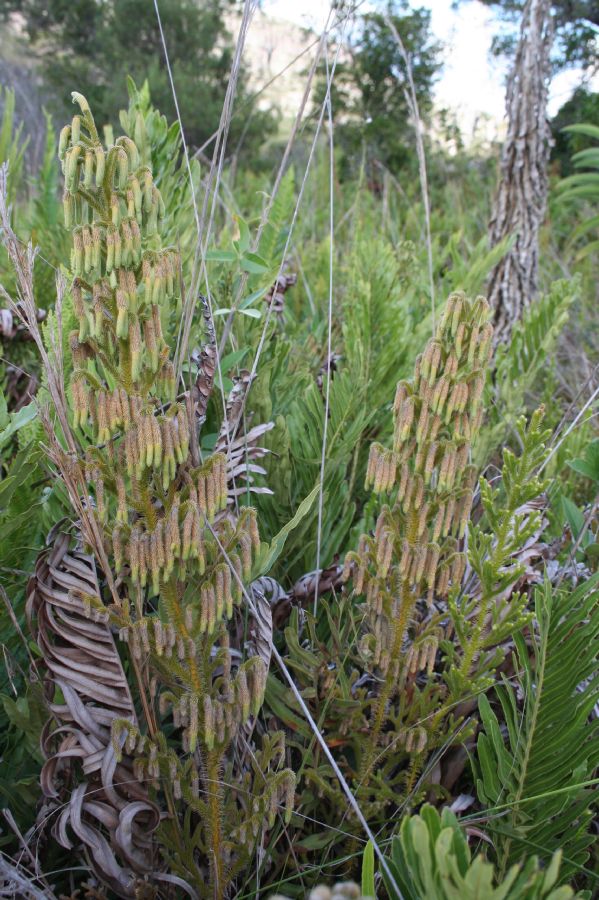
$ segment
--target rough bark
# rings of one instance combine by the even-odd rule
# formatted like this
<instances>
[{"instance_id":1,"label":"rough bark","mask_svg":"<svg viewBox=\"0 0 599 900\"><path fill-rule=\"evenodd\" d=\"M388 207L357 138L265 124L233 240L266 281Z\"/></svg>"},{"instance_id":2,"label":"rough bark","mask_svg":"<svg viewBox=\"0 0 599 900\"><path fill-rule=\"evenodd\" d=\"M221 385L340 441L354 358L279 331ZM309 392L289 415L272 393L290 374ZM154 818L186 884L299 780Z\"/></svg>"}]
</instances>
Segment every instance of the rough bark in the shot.
<instances>
[{"instance_id":1,"label":"rough bark","mask_svg":"<svg viewBox=\"0 0 599 900\"><path fill-rule=\"evenodd\" d=\"M547 170L551 143L551 135L546 111L550 73L550 55L554 30L550 0L527 0L523 13L520 36L513 68L509 76L506 95L507 133L502 150L500 164L500 178L489 229L492 247L509 235L515 235L515 244L490 274L487 294L494 311L495 342L508 340L512 327L538 292L539 232L546 213L548 182Z\"/></svg>"}]
</instances>

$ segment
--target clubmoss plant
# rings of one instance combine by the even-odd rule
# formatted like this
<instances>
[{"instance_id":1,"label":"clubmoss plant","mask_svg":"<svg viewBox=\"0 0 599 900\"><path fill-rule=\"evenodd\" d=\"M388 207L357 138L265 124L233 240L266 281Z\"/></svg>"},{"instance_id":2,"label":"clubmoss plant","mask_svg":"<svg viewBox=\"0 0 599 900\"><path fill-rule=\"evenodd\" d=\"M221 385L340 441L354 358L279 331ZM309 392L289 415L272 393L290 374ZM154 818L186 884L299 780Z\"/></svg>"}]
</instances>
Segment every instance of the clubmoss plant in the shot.
<instances>
[{"instance_id":1,"label":"clubmoss plant","mask_svg":"<svg viewBox=\"0 0 599 900\"><path fill-rule=\"evenodd\" d=\"M322 728L369 821L388 834L396 811L416 806L426 797L449 797L468 760L462 745L475 734L477 698L494 684L498 666L505 660L510 640L530 619L527 590L518 590L528 544L543 528L544 481L538 474L546 454L547 432L542 429L542 409L517 424L521 453L504 452L504 467L494 487L478 477L471 453L483 419L483 388L493 340L487 300L452 294L436 332L416 362L413 380L399 382L395 397L393 437L388 448L375 442L368 457L366 481L374 496L365 507L365 520L373 524L357 541L357 550L347 555L344 570L348 588L330 601L322 600L324 613L317 620L308 615L305 630L298 635L297 617L285 632L290 664L298 686ZM299 708L284 685L270 678L266 701L290 730L288 744L297 755L303 814L319 818L323 796L332 812L326 821L334 826L342 813L346 833L357 826L329 769L302 723ZM345 840L321 827L314 836L324 846ZM476 513L471 514L477 489ZM350 842L348 854L358 847Z\"/></svg>"},{"instance_id":2,"label":"clubmoss plant","mask_svg":"<svg viewBox=\"0 0 599 900\"><path fill-rule=\"evenodd\" d=\"M382 681L375 708L366 751L362 757L361 778L367 779L389 711L389 702L406 688L420 671L433 671L442 631L437 627L428 628L415 642L410 632L416 618L422 619L422 603L434 612L434 602L445 601L452 588L461 584L467 561L460 544L469 521L477 470L470 464L471 443L480 426L485 372L492 346L492 326L488 323L489 306L482 297L471 303L464 295L451 295L436 334L417 362L413 382L399 382L395 396L393 447L388 449L375 442L371 447L366 478L367 485L388 500L381 509L373 535L362 535L356 553L348 554L347 575L352 570L354 593L365 596L368 632L363 643L372 669ZM421 725L405 734L406 750L424 751L428 731Z\"/></svg>"},{"instance_id":3,"label":"clubmoss plant","mask_svg":"<svg viewBox=\"0 0 599 900\"><path fill-rule=\"evenodd\" d=\"M178 296L179 260L175 248L161 246L162 197L133 140L120 136L112 146L103 147L85 97L74 93L80 112L61 133L59 151L65 177L64 214L72 235L73 305L80 327L69 336L73 365L71 384L73 419L85 457L85 473L113 577L111 619L128 651L144 716L143 728L123 719L113 722L113 740L118 753L132 754L138 779L151 784L169 811L158 833L163 858L170 873L191 884L202 897L224 897L251 852L260 830L274 821L281 807L290 815L294 786L293 773L281 767L284 750L282 734L267 736L260 751L241 754L251 740L250 722L261 710L267 671L261 658L232 650L229 623L235 620L260 542L255 512L247 507L235 516L227 506L226 456L216 453L202 460L198 448L199 417L190 396L178 397L173 367L163 335L163 318ZM252 762L237 766L242 754Z\"/></svg>"}]
</instances>

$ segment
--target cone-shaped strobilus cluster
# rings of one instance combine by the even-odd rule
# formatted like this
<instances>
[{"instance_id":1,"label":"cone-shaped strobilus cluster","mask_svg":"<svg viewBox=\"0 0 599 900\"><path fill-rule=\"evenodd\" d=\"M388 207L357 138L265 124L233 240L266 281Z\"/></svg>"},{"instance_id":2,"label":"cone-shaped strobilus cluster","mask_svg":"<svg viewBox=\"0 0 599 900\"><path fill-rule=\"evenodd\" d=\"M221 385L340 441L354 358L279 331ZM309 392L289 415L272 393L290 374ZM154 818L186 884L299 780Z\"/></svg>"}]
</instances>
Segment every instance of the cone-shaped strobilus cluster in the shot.
<instances>
[{"instance_id":1,"label":"cone-shaped strobilus cluster","mask_svg":"<svg viewBox=\"0 0 599 900\"><path fill-rule=\"evenodd\" d=\"M452 586L460 585L467 562L461 544L470 514L477 471L469 463L471 443L481 424L485 373L492 348L492 327L489 321L489 306L482 297L471 302L462 294L451 295L436 334L417 361L413 381L398 383L394 406L394 438L391 450L376 443L371 446L366 478L367 486L389 499L378 515L374 535L362 535L357 552L349 554L345 571L352 572L355 592L366 596L374 666L394 680L407 670L433 668L437 642L432 638L417 648L412 645L407 653L404 643L416 603L426 597L429 603L446 597Z\"/></svg>"},{"instance_id":2,"label":"cone-shaped strobilus cluster","mask_svg":"<svg viewBox=\"0 0 599 900\"><path fill-rule=\"evenodd\" d=\"M71 384L74 426L82 432L87 480L94 493L96 509L118 580L129 593L118 614L118 626L134 660L149 664L151 693L159 695L161 714L173 717L173 727L181 730L181 753L192 755L185 778L194 788L195 804L211 822L211 834L222 827L222 809L215 809L213 800L198 800L198 777L221 778L222 755L242 725L261 708L267 671L259 656L237 663L230 650L227 624L241 598L260 544L254 510L223 514L227 506L226 459L219 453L194 466L191 461L190 440L196 440L196 417L192 422L188 404L176 400L175 375L163 334L163 322L179 286L179 259L175 249L161 246L160 233L165 205L148 167L140 165L136 144L129 137L119 137L111 147L103 147L85 97L73 95L82 112L61 132L59 153L65 177L64 213L72 235L73 306L80 328L69 337L74 367ZM140 737L136 765L140 778L157 779L162 764L166 775L179 766L166 744ZM226 859L237 850L236 839L220 836L222 861L211 866L212 878L224 884ZM289 806L292 778L279 778L276 798ZM277 808L269 790L263 789L264 804ZM212 784L204 788L207 797L215 793Z\"/></svg>"}]
</instances>

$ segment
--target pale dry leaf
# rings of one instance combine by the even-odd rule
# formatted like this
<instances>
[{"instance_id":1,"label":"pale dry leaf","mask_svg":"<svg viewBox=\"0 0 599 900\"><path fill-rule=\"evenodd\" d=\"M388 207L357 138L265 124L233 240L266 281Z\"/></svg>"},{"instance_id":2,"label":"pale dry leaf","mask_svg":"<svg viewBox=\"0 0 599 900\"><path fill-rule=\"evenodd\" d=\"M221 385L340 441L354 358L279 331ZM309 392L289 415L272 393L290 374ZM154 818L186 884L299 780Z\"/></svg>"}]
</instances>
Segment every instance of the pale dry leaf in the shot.
<instances>
[{"instance_id":1,"label":"pale dry leaf","mask_svg":"<svg viewBox=\"0 0 599 900\"><path fill-rule=\"evenodd\" d=\"M118 760L110 733L114 719L126 719L137 727L137 718L130 690L105 612L93 558L71 547L71 536L59 532L50 548L39 556L28 586L27 616L46 667L45 690L53 717L42 734L42 745L46 758L41 774L42 790L48 801L42 813L57 812L52 829L57 841L68 849L80 841L98 877L120 897L134 897L137 878L153 871L155 864L153 833L159 822L159 810L149 799L145 786L135 778L131 759L125 754Z\"/></svg>"}]
</instances>

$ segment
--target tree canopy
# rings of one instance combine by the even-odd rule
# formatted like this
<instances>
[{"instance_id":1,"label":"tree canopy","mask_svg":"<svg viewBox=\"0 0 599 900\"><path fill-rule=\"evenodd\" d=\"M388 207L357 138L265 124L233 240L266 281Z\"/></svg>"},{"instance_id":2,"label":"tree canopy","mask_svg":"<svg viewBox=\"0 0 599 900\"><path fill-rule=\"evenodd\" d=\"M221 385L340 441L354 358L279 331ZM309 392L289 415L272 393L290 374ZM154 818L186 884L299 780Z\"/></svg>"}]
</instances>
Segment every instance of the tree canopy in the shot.
<instances>
[{"instance_id":1,"label":"tree canopy","mask_svg":"<svg viewBox=\"0 0 599 900\"><path fill-rule=\"evenodd\" d=\"M559 68L575 65L585 67L596 66L599 61L599 2L595 0L554 0L552 6L556 29L556 39L554 51L554 65ZM507 24L519 23L524 6L524 0L480 0L486 5L498 10L503 21ZM497 36L494 42L494 49L497 54L512 51L515 40L514 34L505 32Z\"/></svg>"},{"instance_id":2,"label":"tree canopy","mask_svg":"<svg viewBox=\"0 0 599 900\"><path fill-rule=\"evenodd\" d=\"M387 13L369 12L358 17L345 53L337 67L332 95L338 140L350 155L364 145L369 155L373 156L392 170L397 170L407 161L407 148L413 143L411 135L408 141L405 136L409 114L406 92L409 88L407 72L394 36L387 22L391 21L402 41L410 60L413 81L421 114L425 115L431 109L433 84L440 69L440 44L433 39L431 28L431 12L424 8L411 8L405 0L388 5ZM323 100L321 93L317 98L317 104Z\"/></svg>"},{"instance_id":3,"label":"tree canopy","mask_svg":"<svg viewBox=\"0 0 599 900\"><path fill-rule=\"evenodd\" d=\"M130 75L138 84L147 79L153 101L170 119L176 116L156 11L150 0L0 0L0 14L7 18L16 13L23 22L26 36L39 59L50 107L61 117L69 104L73 84L82 85L97 114L98 123L113 122L127 101L126 76ZM233 48L223 15L231 5L227 0L161 0L160 12L182 118L189 141L196 146L203 145L217 129L233 56ZM253 108L251 116L238 117L231 123L231 144L236 145L242 135L246 148L254 148L275 127L273 115ZM247 95L242 71L238 86L237 103L243 103Z\"/></svg>"}]
</instances>

